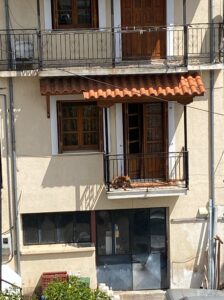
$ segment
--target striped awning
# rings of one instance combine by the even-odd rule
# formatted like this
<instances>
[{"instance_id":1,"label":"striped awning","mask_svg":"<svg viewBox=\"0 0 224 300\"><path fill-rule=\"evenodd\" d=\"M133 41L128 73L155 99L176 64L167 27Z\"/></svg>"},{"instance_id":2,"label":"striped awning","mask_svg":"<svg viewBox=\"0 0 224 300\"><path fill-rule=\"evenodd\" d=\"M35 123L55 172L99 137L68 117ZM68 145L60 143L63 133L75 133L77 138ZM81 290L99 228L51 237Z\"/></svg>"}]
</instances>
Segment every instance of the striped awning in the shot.
<instances>
[{"instance_id":1,"label":"striped awning","mask_svg":"<svg viewBox=\"0 0 224 300\"><path fill-rule=\"evenodd\" d=\"M129 102L153 99L166 99L172 101L177 101L184 104L192 102L194 97L204 95L205 89L201 76L197 73L191 74L174 73L176 74L137 75L109 76L102 76L86 77L78 76L74 77L46 78L40 80L40 89L42 95L59 95L82 94L85 100L117 102Z\"/></svg>"}]
</instances>

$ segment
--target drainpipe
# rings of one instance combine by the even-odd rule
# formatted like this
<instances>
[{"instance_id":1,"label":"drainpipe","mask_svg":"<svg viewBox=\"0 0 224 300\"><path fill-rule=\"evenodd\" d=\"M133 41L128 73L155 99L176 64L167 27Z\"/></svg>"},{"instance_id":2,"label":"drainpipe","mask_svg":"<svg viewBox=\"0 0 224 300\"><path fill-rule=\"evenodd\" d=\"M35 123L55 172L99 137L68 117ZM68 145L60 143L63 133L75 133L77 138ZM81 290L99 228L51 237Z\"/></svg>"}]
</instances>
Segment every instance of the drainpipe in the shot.
<instances>
[{"instance_id":1,"label":"drainpipe","mask_svg":"<svg viewBox=\"0 0 224 300\"><path fill-rule=\"evenodd\" d=\"M13 224L14 232L15 248L14 253L15 257L16 271L19 275L21 274L20 263L20 251L19 230L19 220L18 207L17 186L17 179L16 158L16 142L15 138L14 107L13 82L12 78L8 78L9 90L9 105L10 119L11 141L11 160L12 158L11 165L12 183L12 187L13 217Z\"/></svg>"},{"instance_id":2,"label":"drainpipe","mask_svg":"<svg viewBox=\"0 0 224 300\"><path fill-rule=\"evenodd\" d=\"M210 190L209 213L209 232L208 230L209 235L208 237L209 241L208 262L208 287L214 290L215 286L215 242L214 238L216 233L215 234L216 220L215 195L215 177L214 154L215 156L214 149L214 91L214 70L210 70L210 89L209 122L209 128L210 136L209 134L210 154L210 159L209 157L210 165ZM213 10L214 4L213 0L210 0L210 7L209 5L210 14L209 19L210 17L210 63L212 64L214 60L214 50L213 46L214 36L214 30L213 26L214 22L213 17Z\"/></svg>"},{"instance_id":3,"label":"drainpipe","mask_svg":"<svg viewBox=\"0 0 224 300\"><path fill-rule=\"evenodd\" d=\"M2 163L1 146L0 148L0 238L1 236L0 243L0 291L2 291Z\"/></svg>"},{"instance_id":4,"label":"drainpipe","mask_svg":"<svg viewBox=\"0 0 224 300\"><path fill-rule=\"evenodd\" d=\"M20 251L19 232L18 211L18 207L17 186L16 163L15 129L14 118L14 104L13 85L13 81L11 77L8 78L9 100L9 119L10 123L11 155L11 164L12 196L12 202L13 218L14 238L14 242L15 248L14 246L15 252L14 250L15 260L15 266L16 272L20 275L21 272L20 267ZM10 22L9 15L9 5L8 0L5 0L4 5L5 3L5 14L6 30L9 31L10 27L9 20ZM8 34L7 39L8 37L8 44L10 44L10 38ZM10 54L10 62L12 59L12 54L10 51L9 56Z\"/></svg>"},{"instance_id":5,"label":"drainpipe","mask_svg":"<svg viewBox=\"0 0 224 300\"><path fill-rule=\"evenodd\" d=\"M184 34L184 66L187 67L188 65L188 34L187 17L187 7L186 0L183 0L183 18Z\"/></svg>"},{"instance_id":6,"label":"drainpipe","mask_svg":"<svg viewBox=\"0 0 224 300\"><path fill-rule=\"evenodd\" d=\"M11 244L11 256L10 261L12 260L14 251L13 239L12 232L13 228L12 213L12 207L11 190L10 171L9 152L9 147L10 149L9 142L9 134L8 117L7 102L6 95L4 94L0 94L3 98L4 112L4 117L5 137L5 145L6 165L7 178L8 194L8 206L9 224L9 228ZM1 210L0 212L1 214Z\"/></svg>"}]
</instances>

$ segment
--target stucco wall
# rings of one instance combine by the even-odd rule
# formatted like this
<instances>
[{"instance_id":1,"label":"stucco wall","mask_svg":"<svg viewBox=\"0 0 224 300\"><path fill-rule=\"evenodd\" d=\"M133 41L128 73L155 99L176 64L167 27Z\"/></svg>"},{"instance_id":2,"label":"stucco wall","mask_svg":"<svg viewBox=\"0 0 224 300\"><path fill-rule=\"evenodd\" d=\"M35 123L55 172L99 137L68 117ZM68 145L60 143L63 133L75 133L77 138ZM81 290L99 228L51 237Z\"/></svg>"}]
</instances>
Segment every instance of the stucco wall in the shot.
<instances>
[{"instance_id":1,"label":"stucco wall","mask_svg":"<svg viewBox=\"0 0 224 300\"><path fill-rule=\"evenodd\" d=\"M47 119L46 99L40 95L39 84L39 78L35 77L14 78L16 142L19 213L46 212L109 209L120 209L150 207L167 207L169 215L169 232L168 236L170 277L171 287L198 287L202 284L204 269L204 262L207 239L207 223L203 221L197 222L193 219L198 215L198 207L207 207L209 198L209 119L210 79L208 70L201 73L207 91L204 96L195 99L188 107L188 137L190 184L187 196L177 197L163 197L143 199L132 199L108 200L104 186L103 173L103 153L88 153L52 155L51 142L51 119ZM95 254L95 248L81 250L74 247L53 245L51 247L35 246L21 247L22 254L21 261L23 284L26 291L35 287L43 271L61 271L65 270L74 272L81 271L82 276L91 276L91 286L96 286ZM215 114L215 183L216 201L220 206L224 206L224 136L223 132L224 124L224 116ZM36 1L10 0L12 28L33 28L37 26L37 20L35 16ZM8 201L5 148L4 115L1 109L1 134L3 161L3 180L4 186L2 195L3 201L3 232L8 231L9 227L8 216ZM208 22L208 0L187 0L187 22ZM180 151L183 144L184 131L183 116L183 106L175 104L175 139L176 151ZM215 111L224 114L223 71L215 71ZM116 110L114 105L110 110L110 135L111 151L116 154L116 123L115 118ZM182 1L174 0L174 24L182 24ZM216 21L220 20L223 1L216 1L215 13ZM218 222L218 233L224 240L224 229L223 222ZM4 10L0 5L0 28L4 28ZM7 81L0 78L0 86L7 87ZM43 25L43 1L41 1L42 23ZM109 16L110 8L107 1L106 9ZM222 254L222 271L224 267L224 259ZM22 234L20 230L20 238L22 246ZM109 17L106 24L110 24ZM8 93L7 88L4 92Z\"/></svg>"}]
</instances>

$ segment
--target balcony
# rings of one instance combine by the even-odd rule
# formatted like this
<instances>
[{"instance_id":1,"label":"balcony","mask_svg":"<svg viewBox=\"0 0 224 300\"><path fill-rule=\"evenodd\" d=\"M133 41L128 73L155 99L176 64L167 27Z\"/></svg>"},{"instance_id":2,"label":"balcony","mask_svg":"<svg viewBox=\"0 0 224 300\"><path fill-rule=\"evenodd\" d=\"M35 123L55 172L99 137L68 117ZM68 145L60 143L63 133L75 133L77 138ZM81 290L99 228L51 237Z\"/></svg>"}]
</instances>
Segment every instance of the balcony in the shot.
<instances>
[{"instance_id":1,"label":"balcony","mask_svg":"<svg viewBox=\"0 0 224 300\"><path fill-rule=\"evenodd\" d=\"M108 199L131 198L143 198L165 196L176 196L185 195L188 188L188 152L184 151L179 152L158 153L147 155L134 154L128 155L105 155L104 159L105 161L105 181L107 188Z\"/></svg>"},{"instance_id":2,"label":"balcony","mask_svg":"<svg viewBox=\"0 0 224 300\"><path fill-rule=\"evenodd\" d=\"M162 69L203 65L211 65L218 64L223 62L223 23L217 23L215 24L197 24L162 27L120 28L93 29L40 31L34 30L18 30L0 31L0 71L23 70L43 70L55 68L63 68L70 67L83 69L91 67L106 68L135 68L146 67L157 69Z\"/></svg>"}]
</instances>

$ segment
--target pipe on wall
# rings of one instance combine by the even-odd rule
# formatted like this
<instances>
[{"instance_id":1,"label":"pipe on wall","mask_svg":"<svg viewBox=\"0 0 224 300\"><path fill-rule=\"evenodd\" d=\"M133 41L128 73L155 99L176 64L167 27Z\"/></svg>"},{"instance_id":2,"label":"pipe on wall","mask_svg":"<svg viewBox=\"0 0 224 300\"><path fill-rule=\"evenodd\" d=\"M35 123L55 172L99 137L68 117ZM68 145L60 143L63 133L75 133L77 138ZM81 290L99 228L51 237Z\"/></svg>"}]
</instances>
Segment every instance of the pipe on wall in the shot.
<instances>
[{"instance_id":1,"label":"pipe on wall","mask_svg":"<svg viewBox=\"0 0 224 300\"><path fill-rule=\"evenodd\" d=\"M9 224L9 228L11 244L11 257L9 261L11 261L13 257L14 249L12 234L13 227L12 214L12 207L11 188L10 171L9 152L10 147L9 144L9 135L8 116L7 101L6 94L0 94L3 98L4 112L4 117L5 137L5 145L6 165L7 178L8 196L8 204Z\"/></svg>"},{"instance_id":2,"label":"pipe on wall","mask_svg":"<svg viewBox=\"0 0 224 300\"><path fill-rule=\"evenodd\" d=\"M208 258L208 288L214 289L216 284L215 283L215 242L214 238L216 233L215 231L216 225L215 198L215 174L214 155L215 157L214 148L214 116L214 81L215 71L210 69L210 90L209 113L209 143L210 147L209 148L210 152L209 157L210 173L209 171L210 187L209 213L209 220L208 241L209 245ZM214 35L213 31L214 17L214 0L210 0L209 5L209 17L211 26L210 33L210 63L212 64L214 60Z\"/></svg>"},{"instance_id":3,"label":"pipe on wall","mask_svg":"<svg viewBox=\"0 0 224 300\"><path fill-rule=\"evenodd\" d=\"M16 151L15 130L14 107L13 81L12 77L8 77L9 102L9 120L10 124L9 131L10 129L11 155L11 177L12 197L12 201L13 221L14 243L15 269L18 274L22 273L21 272L20 265L20 253L19 230L19 219L18 208L17 185L16 162ZM10 29L9 1L8 0L4 0L5 12L5 18L6 30L9 31ZM12 53L10 50L9 55L9 61L12 62ZM8 42L7 40L8 45L11 45L10 37L7 35Z\"/></svg>"}]
</instances>

